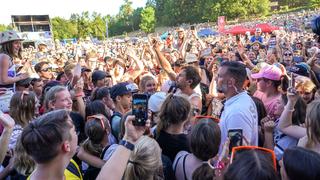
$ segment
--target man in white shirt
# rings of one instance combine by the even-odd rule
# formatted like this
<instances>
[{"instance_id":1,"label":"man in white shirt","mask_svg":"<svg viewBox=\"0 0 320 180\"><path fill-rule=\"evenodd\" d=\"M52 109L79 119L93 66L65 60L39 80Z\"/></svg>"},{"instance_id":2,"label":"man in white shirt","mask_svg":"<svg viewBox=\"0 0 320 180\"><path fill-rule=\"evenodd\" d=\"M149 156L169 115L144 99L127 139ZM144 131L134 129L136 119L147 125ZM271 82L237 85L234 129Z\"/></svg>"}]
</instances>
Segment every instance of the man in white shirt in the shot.
<instances>
[{"instance_id":1,"label":"man in white shirt","mask_svg":"<svg viewBox=\"0 0 320 180\"><path fill-rule=\"evenodd\" d=\"M246 79L247 73L244 65L238 62L234 61L228 62L223 62L220 67L218 71L217 82L217 91L224 94L226 98L226 102L224 104L224 109L222 113L219 125L221 129L221 138L220 153L222 148L222 147L225 142L228 135L228 131L231 129L242 129L243 135L243 143L247 143L247 145L258 145L258 118L256 106L254 102L247 92L242 90L243 84Z\"/></svg>"}]
</instances>

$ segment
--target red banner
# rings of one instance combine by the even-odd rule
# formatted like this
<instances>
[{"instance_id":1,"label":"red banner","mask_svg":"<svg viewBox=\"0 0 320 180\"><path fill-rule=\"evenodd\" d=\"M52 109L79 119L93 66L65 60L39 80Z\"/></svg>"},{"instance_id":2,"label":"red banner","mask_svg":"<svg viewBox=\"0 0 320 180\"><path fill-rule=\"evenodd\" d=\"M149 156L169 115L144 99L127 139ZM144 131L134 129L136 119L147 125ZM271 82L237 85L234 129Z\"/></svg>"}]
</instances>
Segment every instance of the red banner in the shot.
<instances>
[{"instance_id":1,"label":"red banner","mask_svg":"<svg viewBox=\"0 0 320 180\"><path fill-rule=\"evenodd\" d=\"M218 31L220 32L224 31L224 27L226 23L225 20L225 16L219 16L218 19Z\"/></svg>"}]
</instances>

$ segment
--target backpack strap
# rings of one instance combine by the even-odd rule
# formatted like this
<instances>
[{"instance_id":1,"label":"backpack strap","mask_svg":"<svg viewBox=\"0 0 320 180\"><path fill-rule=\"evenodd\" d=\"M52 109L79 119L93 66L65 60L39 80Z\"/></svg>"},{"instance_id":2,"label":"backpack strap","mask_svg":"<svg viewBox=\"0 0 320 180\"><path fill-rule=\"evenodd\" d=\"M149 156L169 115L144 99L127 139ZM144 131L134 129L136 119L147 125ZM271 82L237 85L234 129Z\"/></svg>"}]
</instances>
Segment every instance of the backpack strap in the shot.
<instances>
[{"instance_id":1,"label":"backpack strap","mask_svg":"<svg viewBox=\"0 0 320 180\"><path fill-rule=\"evenodd\" d=\"M189 155L187 154L186 154L183 159L183 167L184 179L187 180L186 172L185 167L185 163L186 157Z\"/></svg>"},{"instance_id":2,"label":"backpack strap","mask_svg":"<svg viewBox=\"0 0 320 180\"><path fill-rule=\"evenodd\" d=\"M72 159L71 159L69 164L68 165L66 169L71 173L76 176L80 179L82 179L82 175L78 166L74 160Z\"/></svg>"},{"instance_id":3,"label":"backpack strap","mask_svg":"<svg viewBox=\"0 0 320 180\"><path fill-rule=\"evenodd\" d=\"M183 157L183 165L182 163L183 167L183 169L185 180L186 178L185 165L185 161L188 154L186 154L184 155L179 157L177 160L173 170L174 172L174 176L176 173L176 169L180 159Z\"/></svg>"}]
</instances>

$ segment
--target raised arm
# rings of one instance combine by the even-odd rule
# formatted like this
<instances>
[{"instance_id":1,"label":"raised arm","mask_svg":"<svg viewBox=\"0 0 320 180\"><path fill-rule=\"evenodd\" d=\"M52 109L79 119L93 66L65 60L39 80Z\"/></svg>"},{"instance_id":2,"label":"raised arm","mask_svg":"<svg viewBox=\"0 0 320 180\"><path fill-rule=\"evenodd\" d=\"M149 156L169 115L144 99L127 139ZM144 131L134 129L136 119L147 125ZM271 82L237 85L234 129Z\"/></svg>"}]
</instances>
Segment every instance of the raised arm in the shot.
<instances>
[{"instance_id":1,"label":"raised arm","mask_svg":"<svg viewBox=\"0 0 320 180\"><path fill-rule=\"evenodd\" d=\"M102 168L97 178L97 180L121 180L124 174L129 159L131 154L131 149L130 151L127 147L120 145L119 145L111 157L105 164ZM135 116L128 116L125 123L125 134L123 140L124 140L134 145L141 136L142 136L146 129L150 127L150 120L148 120L146 125L145 127L139 126L133 126L132 122L135 118Z\"/></svg>"},{"instance_id":2,"label":"raised arm","mask_svg":"<svg viewBox=\"0 0 320 180\"><path fill-rule=\"evenodd\" d=\"M305 136L306 134L306 128L295 125L292 124L292 113L294 112L294 108L299 96L299 95L295 93L291 93L289 88L288 93L288 102L283 111L280 117L278 126L283 133L288 135L299 139Z\"/></svg>"},{"instance_id":3,"label":"raised arm","mask_svg":"<svg viewBox=\"0 0 320 180\"><path fill-rule=\"evenodd\" d=\"M0 111L0 122L4 128L4 129L1 135L0 140L1 147L0 148L0 163L2 164L3 161L6 155L8 149L9 141L10 138L13 131L13 128L15 123L13 119L8 115L2 113L4 112Z\"/></svg>"},{"instance_id":4,"label":"raised arm","mask_svg":"<svg viewBox=\"0 0 320 180\"><path fill-rule=\"evenodd\" d=\"M176 74L172 68L171 65L161 52L159 42L155 42L157 43L154 43L154 49L156 53L156 55L158 58L160 66L163 68L168 75L170 79L170 80L175 81L176 79Z\"/></svg>"}]
</instances>

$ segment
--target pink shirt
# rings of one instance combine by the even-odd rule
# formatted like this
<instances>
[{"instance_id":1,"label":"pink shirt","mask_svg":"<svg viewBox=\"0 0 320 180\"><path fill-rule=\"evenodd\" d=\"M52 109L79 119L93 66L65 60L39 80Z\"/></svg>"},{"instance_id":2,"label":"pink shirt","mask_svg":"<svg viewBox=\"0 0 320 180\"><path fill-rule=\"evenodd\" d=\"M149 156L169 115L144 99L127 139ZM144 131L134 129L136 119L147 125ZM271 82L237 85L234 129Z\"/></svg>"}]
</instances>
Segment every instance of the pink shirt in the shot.
<instances>
[{"instance_id":1,"label":"pink shirt","mask_svg":"<svg viewBox=\"0 0 320 180\"><path fill-rule=\"evenodd\" d=\"M254 97L259 98L263 103L266 109L268 115L272 117L275 117L274 113L276 109L275 109L277 104L281 97L281 93L280 93L276 96L271 97L267 98L265 94L262 92L257 90L254 94Z\"/></svg>"}]
</instances>

